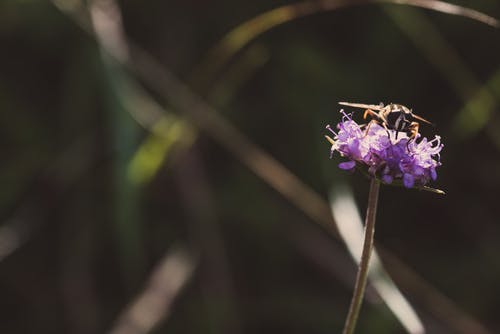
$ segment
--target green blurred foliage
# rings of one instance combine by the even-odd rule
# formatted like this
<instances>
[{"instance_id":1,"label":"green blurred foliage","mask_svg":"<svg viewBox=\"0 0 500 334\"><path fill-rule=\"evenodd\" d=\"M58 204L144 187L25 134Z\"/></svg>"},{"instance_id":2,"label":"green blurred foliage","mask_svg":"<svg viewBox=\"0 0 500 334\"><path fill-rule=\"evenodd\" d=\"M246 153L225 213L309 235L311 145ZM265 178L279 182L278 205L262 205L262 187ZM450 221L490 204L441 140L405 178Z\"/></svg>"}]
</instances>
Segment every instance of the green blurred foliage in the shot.
<instances>
[{"instance_id":1,"label":"green blurred foliage","mask_svg":"<svg viewBox=\"0 0 500 334\"><path fill-rule=\"evenodd\" d=\"M172 114L154 127L142 126L132 114L146 112L148 105L127 104L127 71L103 57L94 39L49 2L4 0L0 4L0 140L1 144L0 191L0 333L102 333L109 329L120 312L147 282L148 274L173 243L184 242L201 253L201 265L175 303L171 315L154 333L339 333L350 299L351 288L305 253L299 242L315 244L315 235L327 234L203 132L196 133L175 109L147 86L143 89ZM350 175L337 171L338 158L328 159L329 147L323 137L325 124L339 121L337 101L368 103L396 102L411 106L415 112L436 123L437 127L422 127L423 135L441 134L445 144L437 187L446 190L446 196L385 186L381 193L376 239L464 309L496 333L500 331L498 316L500 267L500 209L498 205L500 182L500 82L500 31L466 18L399 6L360 6L303 17L266 32L241 50L212 77L201 77L196 71L207 61L211 48L240 23L290 1L143 1L121 0L126 36L149 52L199 94L238 129L327 199L329 188L340 180L351 183L363 211L369 182L360 174ZM403 331L384 305L366 302L361 314L359 333L399 333ZM416 305L430 333L452 333L444 324ZM474 1L475 9L500 18L500 5L495 0ZM13 231L14 239L5 238L5 230ZM340 241L328 237L329 242L338 246Z\"/></svg>"}]
</instances>

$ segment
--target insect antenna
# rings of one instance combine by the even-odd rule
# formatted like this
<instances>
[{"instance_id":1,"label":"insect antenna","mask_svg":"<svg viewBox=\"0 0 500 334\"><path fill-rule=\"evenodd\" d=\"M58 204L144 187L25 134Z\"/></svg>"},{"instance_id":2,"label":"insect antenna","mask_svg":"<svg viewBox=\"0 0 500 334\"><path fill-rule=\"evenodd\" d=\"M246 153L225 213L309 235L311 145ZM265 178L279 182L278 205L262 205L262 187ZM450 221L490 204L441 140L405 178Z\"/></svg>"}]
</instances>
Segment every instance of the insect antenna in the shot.
<instances>
[{"instance_id":1,"label":"insect antenna","mask_svg":"<svg viewBox=\"0 0 500 334\"><path fill-rule=\"evenodd\" d=\"M435 124L423 118L422 117L412 113L412 116L416 119L420 121L424 122L433 126L435 126Z\"/></svg>"}]
</instances>

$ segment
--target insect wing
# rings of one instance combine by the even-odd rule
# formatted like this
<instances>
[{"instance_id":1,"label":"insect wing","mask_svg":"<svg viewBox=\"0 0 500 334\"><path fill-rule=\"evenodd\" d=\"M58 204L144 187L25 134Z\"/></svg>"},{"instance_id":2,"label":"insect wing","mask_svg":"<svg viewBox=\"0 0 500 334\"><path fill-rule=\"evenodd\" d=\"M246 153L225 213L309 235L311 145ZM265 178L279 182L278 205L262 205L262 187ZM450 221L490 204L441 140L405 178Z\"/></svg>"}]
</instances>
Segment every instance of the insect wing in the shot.
<instances>
[{"instance_id":1,"label":"insect wing","mask_svg":"<svg viewBox=\"0 0 500 334\"><path fill-rule=\"evenodd\" d=\"M383 105L375 105L367 104L355 103L343 102L339 102L340 105L348 106L358 108L368 109L375 110L381 110L383 109Z\"/></svg>"}]
</instances>

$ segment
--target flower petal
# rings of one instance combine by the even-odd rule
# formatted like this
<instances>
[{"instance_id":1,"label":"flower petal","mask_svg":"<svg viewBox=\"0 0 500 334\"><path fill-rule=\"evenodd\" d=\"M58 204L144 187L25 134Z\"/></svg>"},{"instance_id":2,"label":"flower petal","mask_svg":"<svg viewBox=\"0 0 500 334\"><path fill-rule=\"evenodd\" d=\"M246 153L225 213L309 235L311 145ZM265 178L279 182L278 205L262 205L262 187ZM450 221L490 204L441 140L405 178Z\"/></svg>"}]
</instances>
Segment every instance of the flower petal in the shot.
<instances>
[{"instance_id":1,"label":"flower petal","mask_svg":"<svg viewBox=\"0 0 500 334\"><path fill-rule=\"evenodd\" d=\"M382 181L387 184L391 184L393 180L393 177L390 175L386 174L382 176Z\"/></svg>"},{"instance_id":2,"label":"flower petal","mask_svg":"<svg viewBox=\"0 0 500 334\"><path fill-rule=\"evenodd\" d=\"M332 144L330 152L336 151L348 160L339 164L340 169L352 171L357 165L363 168L370 174L381 178L383 182L390 183L396 180L402 181L406 188L421 187L425 186L428 182L437 178L436 168L442 165L439 159L443 145L440 141L440 137L436 136L432 141L420 136L410 139L406 133L383 127L375 122L367 130L368 124L360 125L352 119L352 114L344 114L342 121L336 126L339 130L333 139L328 141ZM330 133L332 129L328 126Z\"/></svg>"},{"instance_id":3,"label":"flower petal","mask_svg":"<svg viewBox=\"0 0 500 334\"><path fill-rule=\"evenodd\" d=\"M435 168L431 168L430 170L430 174L433 181L434 179L434 182L437 178L437 174Z\"/></svg>"},{"instance_id":4,"label":"flower petal","mask_svg":"<svg viewBox=\"0 0 500 334\"><path fill-rule=\"evenodd\" d=\"M340 168L344 170L352 170L356 166L356 162L354 161L346 161L348 162L343 162L338 165L339 167Z\"/></svg>"},{"instance_id":5,"label":"flower petal","mask_svg":"<svg viewBox=\"0 0 500 334\"><path fill-rule=\"evenodd\" d=\"M414 184L415 181L413 175L409 174L410 173L405 173L403 176L403 183L406 188L411 188L415 185Z\"/></svg>"},{"instance_id":6,"label":"flower petal","mask_svg":"<svg viewBox=\"0 0 500 334\"><path fill-rule=\"evenodd\" d=\"M354 139L348 144L348 148L351 155L352 156L357 158L361 157L360 147L360 142L358 139Z\"/></svg>"}]
</instances>

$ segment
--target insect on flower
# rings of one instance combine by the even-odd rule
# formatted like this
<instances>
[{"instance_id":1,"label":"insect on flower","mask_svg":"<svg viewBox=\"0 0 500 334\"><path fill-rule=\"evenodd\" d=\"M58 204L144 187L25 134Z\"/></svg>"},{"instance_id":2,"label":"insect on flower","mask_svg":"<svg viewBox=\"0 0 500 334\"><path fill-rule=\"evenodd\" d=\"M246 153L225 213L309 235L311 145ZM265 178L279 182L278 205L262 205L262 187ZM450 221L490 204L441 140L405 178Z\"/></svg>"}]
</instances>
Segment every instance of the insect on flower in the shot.
<instances>
[{"instance_id":1,"label":"insect on flower","mask_svg":"<svg viewBox=\"0 0 500 334\"><path fill-rule=\"evenodd\" d=\"M405 132L411 141L417 137L420 125L416 120L432 125L432 123L425 119L413 113L412 110L401 104L394 104L392 103L385 106L381 103L380 105L375 105L344 102L338 102L342 105L358 108L365 108L364 119L366 119L368 115L373 119L367 124L366 134L371 126L374 122L383 126L386 130L389 129L396 131L395 137L397 140L398 132Z\"/></svg>"},{"instance_id":2,"label":"insect on flower","mask_svg":"<svg viewBox=\"0 0 500 334\"><path fill-rule=\"evenodd\" d=\"M353 171L356 167L381 180L389 185L395 181L401 182L407 188L424 188L430 181L438 179L436 169L441 166L440 153L443 147L440 136L436 135L431 141L417 133L413 139L408 133L385 127L377 122L370 122L370 127L365 124L359 124L352 119L352 114L347 114L341 109L343 116L341 122L337 123L336 130L329 125L325 127L334 137L325 136L331 145L330 156L337 152L348 161L339 163L339 168ZM396 141L392 140L399 133L401 138ZM433 188L435 192L443 192Z\"/></svg>"}]
</instances>

